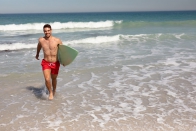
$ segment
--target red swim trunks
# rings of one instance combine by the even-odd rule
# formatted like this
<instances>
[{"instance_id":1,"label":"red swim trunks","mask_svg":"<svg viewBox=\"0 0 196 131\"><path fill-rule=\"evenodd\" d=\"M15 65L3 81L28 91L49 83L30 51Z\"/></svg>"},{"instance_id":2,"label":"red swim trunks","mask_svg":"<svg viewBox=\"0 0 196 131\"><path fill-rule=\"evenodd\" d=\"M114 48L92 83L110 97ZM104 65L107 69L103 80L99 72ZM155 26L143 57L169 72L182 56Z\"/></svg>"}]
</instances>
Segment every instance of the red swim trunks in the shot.
<instances>
[{"instance_id":1,"label":"red swim trunks","mask_svg":"<svg viewBox=\"0 0 196 131\"><path fill-rule=\"evenodd\" d=\"M49 69L51 70L51 74L58 74L60 65L59 61L52 63L47 61L43 59L41 64L42 66L42 70Z\"/></svg>"}]
</instances>

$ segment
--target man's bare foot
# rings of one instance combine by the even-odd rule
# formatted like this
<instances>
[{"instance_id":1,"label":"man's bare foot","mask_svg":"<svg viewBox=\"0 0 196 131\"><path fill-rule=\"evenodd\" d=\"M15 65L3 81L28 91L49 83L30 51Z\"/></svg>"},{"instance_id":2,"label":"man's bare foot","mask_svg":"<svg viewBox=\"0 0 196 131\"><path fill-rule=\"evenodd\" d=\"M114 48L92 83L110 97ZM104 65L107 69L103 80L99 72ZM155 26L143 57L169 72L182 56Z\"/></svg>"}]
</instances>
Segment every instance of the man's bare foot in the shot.
<instances>
[{"instance_id":1,"label":"man's bare foot","mask_svg":"<svg viewBox=\"0 0 196 131\"><path fill-rule=\"evenodd\" d=\"M49 93L49 100L52 100L53 98L53 92Z\"/></svg>"}]
</instances>

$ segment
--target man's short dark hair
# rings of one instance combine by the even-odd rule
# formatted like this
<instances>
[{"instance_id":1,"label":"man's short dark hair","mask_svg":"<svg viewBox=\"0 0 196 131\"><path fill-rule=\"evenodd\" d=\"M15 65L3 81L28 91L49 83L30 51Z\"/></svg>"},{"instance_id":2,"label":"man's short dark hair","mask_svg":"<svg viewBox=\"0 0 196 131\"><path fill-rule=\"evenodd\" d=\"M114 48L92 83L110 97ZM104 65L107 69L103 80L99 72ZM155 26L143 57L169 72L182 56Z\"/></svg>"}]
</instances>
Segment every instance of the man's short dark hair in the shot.
<instances>
[{"instance_id":1,"label":"man's short dark hair","mask_svg":"<svg viewBox=\"0 0 196 131\"><path fill-rule=\"evenodd\" d=\"M51 26L52 25L46 24L43 26L43 30L44 28L48 28L52 29Z\"/></svg>"}]
</instances>

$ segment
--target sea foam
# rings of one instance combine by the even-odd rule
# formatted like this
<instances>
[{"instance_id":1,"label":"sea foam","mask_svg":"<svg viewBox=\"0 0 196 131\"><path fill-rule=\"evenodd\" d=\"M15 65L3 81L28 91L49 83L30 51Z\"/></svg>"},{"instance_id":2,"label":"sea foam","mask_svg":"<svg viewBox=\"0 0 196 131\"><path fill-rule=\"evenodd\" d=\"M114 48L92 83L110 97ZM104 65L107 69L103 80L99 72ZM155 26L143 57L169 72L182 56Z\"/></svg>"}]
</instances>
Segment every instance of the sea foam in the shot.
<instances>
[{"instance_id":1,"label":"sea foam","mask_svg":"<svg viewBox=\"0 0 196 131\"><path fill-rule=\"evenodd\" d=\"M89 44L102 45L102 46L105 44L117 44L121 41L128 41L131 43L143 43L148 41L152 41L152 40L156 41L158 40L160 42L165 40L166 38L167 40L170 39L171 41L175 41L176 39L182 39L182 38L186 40L187 39L196 39L191 37L193 36L190 36L186 34L144 34L128 35L118 34L116 35L109 36L105 36L87 37L87 38L71 40L63 41L63 44L68 45L74 46L75 45L79 45L86 46L83 44ZM14 43L8 44L4 43L6 44L0 44L0 51L7 50L15 50L26 49L35 48L37 47L37 43L30 43L32 44L26 43ZM180 38L179 37L180 35Z\"/></svg>"},{"instance_id":2,"label":"sea foam","mask_svg":"<svg viewBox=\"0 0 196 131\"><path fill-rule=\"evenodd\" d=\"M114 21L106 20L108 21L104 21L92 22L93 21L87 22L67 22L63 23L61 22L57 22L49 23L52 27L52 29L58 29L56 30L65 29L81 29L85 28L90 29L105 28L109 28L113 27L115 23L119 24L123 21ZM42 30L43 26L46 23L28 23L24 24L12 24L4 25L0 25L0 31L10 31L14 30L12 31L21 30Z\"/></svg>"},{"instance_id":3,"label":"sea foam","mask_svg":"<svg viewBox=\"0 0 196 131\"><path fill-rule=\"evenodd\" d=\"M11 50L16 50L25 49L36 48L37 46L37 44L32 44L18 43L15 43L11 44L1 44L0 47L0 51Z\"/></svg>"}]
</instances>

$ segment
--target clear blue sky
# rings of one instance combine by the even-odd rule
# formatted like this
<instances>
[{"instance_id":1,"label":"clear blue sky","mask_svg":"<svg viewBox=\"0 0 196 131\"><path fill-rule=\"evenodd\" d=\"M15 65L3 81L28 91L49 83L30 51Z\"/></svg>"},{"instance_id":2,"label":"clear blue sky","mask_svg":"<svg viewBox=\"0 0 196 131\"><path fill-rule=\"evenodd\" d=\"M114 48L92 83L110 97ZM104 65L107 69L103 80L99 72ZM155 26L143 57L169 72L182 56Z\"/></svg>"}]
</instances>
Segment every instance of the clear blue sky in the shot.
<instances>
[{"instance_id":1,"label":"clear blue sky","mask_svg":"<svg viewBox=\"0 0 196 131\"><path fill-rule=\"evenodd\" d=\"M104 12L123 11L160 11L181 10L196 10L196 0L0 0L0 13L40 13L61 12Z\"/></svg>"}]
</instances>

